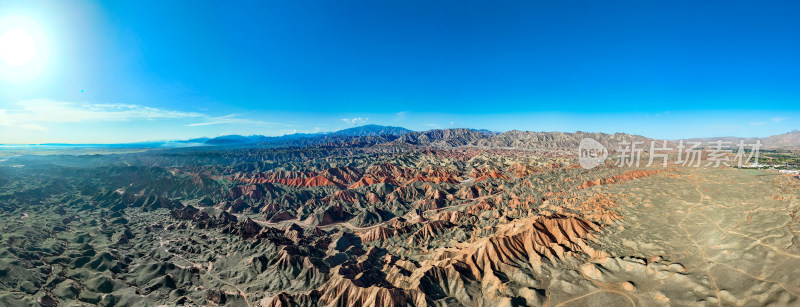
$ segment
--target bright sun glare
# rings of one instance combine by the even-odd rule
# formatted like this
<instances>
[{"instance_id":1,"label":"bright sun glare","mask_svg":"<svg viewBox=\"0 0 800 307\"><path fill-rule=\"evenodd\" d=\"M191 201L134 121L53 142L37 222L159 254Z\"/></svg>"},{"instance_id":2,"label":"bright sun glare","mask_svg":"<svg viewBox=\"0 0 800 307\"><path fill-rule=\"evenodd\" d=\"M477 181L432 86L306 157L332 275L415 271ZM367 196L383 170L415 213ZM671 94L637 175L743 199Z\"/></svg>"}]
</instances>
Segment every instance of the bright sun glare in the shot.
<instances>
[{"instance_id":1,"label":"bright sun glare","mask_svg":"<svg viewBox=\"0 0 800 307\"><path fill-rule=\"evenodd\" d=\"M22 66L27 64L34 58L36 51L36 44L33 38L27 31L17 28L16 28L5 31L0 37L0 57L11 66Z\"/></svg>"}]
</instances>

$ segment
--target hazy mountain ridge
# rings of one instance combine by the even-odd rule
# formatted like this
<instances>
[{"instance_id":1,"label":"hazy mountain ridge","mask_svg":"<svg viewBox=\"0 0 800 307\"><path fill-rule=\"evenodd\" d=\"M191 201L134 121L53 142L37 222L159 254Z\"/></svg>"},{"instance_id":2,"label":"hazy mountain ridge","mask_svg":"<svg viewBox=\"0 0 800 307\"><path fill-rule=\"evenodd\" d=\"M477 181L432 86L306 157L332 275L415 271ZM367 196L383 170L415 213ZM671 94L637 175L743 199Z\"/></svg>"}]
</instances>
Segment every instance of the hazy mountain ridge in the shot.
<instances>
[{"instance_id":1,"label":"hazy mountain ridge","mask_svg":"<svg viewBox=\"0 0 800 307\"><path fill-rule=\"evenodd\" d=\"M438 129L419 132L411 132L403 135L395 142L406 143L414 145L422 145L442 147L455 147L473 144L479 140L492 135L491 133L482 132L474 130L461 128L455 129Z\"/></svg>"},{"instance_id":2,"label":"hazy mountain ridge","mask_svg":"<svg viewBox=\"0 0 800 307\"><path fill-rule=\"evenodd\" d=\"M376 125L367 125L350 128L337 131L329 134L331 135L342 136L369 136L392 135L399 136L413 131L402 127L388 126Z\"/></svg>"},{"instance_id":3,"label":"hazy mountain ridge","mask_svg":"<svg viewBox=\"0 0 800 307\"><path fill-rule=\"evenodd\" d=\"M769 147L780 148L785 148L790 147L797 148L800 144L800 130L796 129L792 131L784 134L776 135L771 136L766 138L762 141L765 145Z\"/></svg>"},{"instance_id":4,"label":"hazy mountain ridge","mask_svg":"<svg viewBox=\"0 0 800 307\"><path fill-rule=\"evenodd\" d=\"M213 145L223 145L246 144L270 142L276 143L306 139L315 140L324 140L332 136L349 137L392 135L401 135L412 131L405 128L399 127L375 125L365 125L332 132L308 133L297 133L280 136L271 137L260 135L243 136L241 135L229 135L221 136L206 140L204 144Z\"/></svg>"},{"instance_id":5,"label":"hazy mountain ridge","mask_svg":"<svg viewBox=\"0 0 800 307\"><path fill-rule=\"evenodd\" d=\"M514 130L497 135L489 139L479 141L476 145L484 147L497 148L496 147L537 150L576 150L579 146L581 140L585 138L590 138L596 140L605 146L610 150L617 147L618 143L623 141L634 142L643 142L646 144L655 139L651 139L643 136L620 133L611 134L599 133L590 133L578 131L574 133L556 132L545 132L523 131Z\"/></svg>"},{"instance_id":6,"label":"hazy mountain ridge","mask_svg":"<svg viewBox=\"0 0 800 307\"><path fill-rule=\"evenodd\" d=\"M399 146L403 145L420 146L428 146L442 148L471 147L500 148L534 150L575 150L583 138L591 138L610 148L615 148L620 141L636 142L640 141L649 144L650 138L622 133L611 134L580 132L571 133L563 132L540 132L515 130L502 133L463 128L445 129L436 129L424 131L412 131L404 128L370 125L342 130L331 133L307 135L295 134L279 137L252 136L248 137L236 136L228 136L212 139L205 143L216 145L253 144L275 146L321 146L328 147L360 145L365 146L382 144Z\"/></svg>"},{"instance_id":7,"label":"hazy mountain ridge","mask_svg":"<svg viewBox=\"0 0 800 307\"><path fill-rule=\"evenodd\" d=\"M163 148L209 146L252 146L277 148L313 146L322 147L360 147L377 145L396 146L426 146L442 148L472 147L534 150L575 150L583 138L590 138L599 142L611 150L621 141L642 142L646 148L653 139L643 136L624 133L609 134L577 131L573 133L565 132L545 132L512 130L503 133L464 128L438 129L423 131L414 131L400 127L373 125L366 125L332 132L310 133L298 133L272 137L260 135L243 136L239 135L228 135L211 138L197 138L186 140L154 141L119 144L50 144L28 145L8 145L12 148L29 146L76 148L90 147L103 148ZM688 138L683 141L707 143L720 140L734 144L742 140L749 144L759 141L763 144L761 149L774 149L795 150L800 149L800 129L782 134L761 138L727 137ZM676 145L679 140L670 140L671 144Z\"/></svg>"},{"instance_id":8,"label":"hazy mountain ridge","mask_svg":"<svg viewBox=\"0 0 800 307\"><path fill-rule=\"evenodd\" d=\"M643 142L645 148L651 141L658 140L644 136L621 133L609 134L605 133L577 131L573 133L565 132L545 132L513 130L501 133L482 130L461 128L414 131L405 128L374 125L367 125L342 130L330 133L308 134L295 134L276 137L252 136L248 137L238 136L226 136L210 139L206 144L214 145L255 144L277 146L308 146L312 145L329 147L334 146L367 146L380 144L395 145L428 146L442 148L468 147L497 148L533 150L575 150L583 138L594 139L610 149L616 148L620 142ZM718 140L735 143L741 140L750 143L760 140L764 149L800 149L800 130L795 130L788 133L761 138L727 137L696 138L684 139L684 141L698 141L706 143ZM671 144L676 144L678 140L671 140Z\"/></svg>"},{"instance_id":9,"label":"hazy mountain ridge","mask_svg":"<svg viewBox=\"0 0 800 307\"><path fill-rule=\"evenodd\" d=\"M705 143L718 141L729 142L735 145L738 142L743 141L747 144L752 144L757 141L761 141L762 147L764 149L794 149L792 150L800 149L800 130L796 129L786 133L763 138L753 137L735 137L731 136L723 137L716 137L698 138L684 139L684 141L697 142Z\"/></svg>"}]
</instances>

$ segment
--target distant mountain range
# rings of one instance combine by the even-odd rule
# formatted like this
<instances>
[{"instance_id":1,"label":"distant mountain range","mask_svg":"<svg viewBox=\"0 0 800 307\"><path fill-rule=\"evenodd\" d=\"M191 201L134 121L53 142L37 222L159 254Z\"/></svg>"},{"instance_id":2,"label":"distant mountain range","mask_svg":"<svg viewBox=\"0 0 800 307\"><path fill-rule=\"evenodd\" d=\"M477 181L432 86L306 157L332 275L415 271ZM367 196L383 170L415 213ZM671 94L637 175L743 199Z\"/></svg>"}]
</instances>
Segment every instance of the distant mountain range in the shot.
<instances>
[{"instance_id":1,"label":"distant mountain range","mask_svg":"<svg viewBox=\"0 0 800 307\"><path fill-rule=\"evenodd\" d=\"M205 141L205 145L246 145L276 147L299 146L352 147L358 147L378 145L395 146L422 146L448 148L466 146L530 150L555 150L572 151L576 149L583 138L591 138L610 148L615 147L619 141L650 141L646 137L621 133L612 134L578 132L574 133L554 132L512 131L502 133L480 130L462 128L450 129L437 129L425 131L413 131L404 128L374 125L366 125L328 133L306 134L293 134L276 137L268 137L259 135L249 136L232 135L218 137Z\"/></svg>"},{"instance_id":2,"label":"distant mountain range","mask_svg":"<svg viewBox=\"0 0 800 307\"><path fill-rule=\"evenodd\" d=\"M304 134L293 134L276 137L257 136L224 136L204 141L208 145L234 145L257 144L269 146L300 146L315 145L338 146L365 146L381 144L423 146L441 147L443 148L465 146L534 150L575 150L583 138L591 138L610 148L615 148L620 141L649 143L652 139L643 136L620 133L611 134L584 132L579 131L574 133L558 132L512 131L501 133L482 130L460 128L454 129L437 129L425 131L413 131L406 128L375 125L366 125L328 133ZM690 141L700 141L705 143L720 140L735 143L744 139L748 144L760 140L764 149L800 149L800 130L795 130L784 134L761 138L724 137L686 139Z\"/></svg>"},{"instance_id":3,"label":"distant mountain range","mask_svg":"<svg viewBox=\"0 0 800 307\"><path fill-rule=\"evenodd\" d=\"M186 140L116 144L50 144L28 145L0 145L0 150L26 147L57 148L164 148L206 146L249 146L282 147L318 146L331 147L360 147L377 145L404 146L425 146L445 148L467 146L486 148L498 148L532 150L559 150L574 151L583 138L592 138L608 148L615 148L620 141L640 141L648 144L652 139L643 136L620 133L611 134L582 132L569 133L563 132L507 131L503 133L481 130L460 128L454 129L437 129L425 131L414 131L400 127L373 125L366 125L332 132L308 133L300 133L276 136L250 135L252 136L229 135L212 138L197 138ZM735 144L742 139L750 145L758 140L763 144L761 149L800 149L800 130L795 130L787 133L764 138L718 137L685 139L685 141L699 141L705 143L721 140Z\"/></svg>"},{"instance_id":4,"label":"distant mountain range","mask_svg":"<svg viewBox=\"0 0 800 307\"><path fill-rule=\"evenodd\" d=\"M280 143L289 141L293 141L305 139L316 139L323 140L332 137L352 137L375 136L386 136L384 135L397 136L402 135L413 131L405 128L398 127L375 125L366 125L342 130L334 132L323 132L310 134L306 133L297 133L273 137L269 137L261 135L244 136L238 135L230 135L222 136L206 140L204 143L210 145L235 145L261 143Z\"/></svg>"},{"instance_id":5,"label":"distant mountain range","mask_svg":"<svg viewBox=\"0 0 800 307\"><path fill-rule=\"evenodd\" d=\"M724 142L730 142L734 144L743 141L747 144L752 144L757 141L761 141L762 147L764 149L800 149L800 130L795 129L795 130L783 134L770 136L765 138L755 138L733 137L730 136L726 137L714 137L700 138L686 139L685 141L701 142L703 143L712 142L720 140Z\"/></svg>"}]
</instances>

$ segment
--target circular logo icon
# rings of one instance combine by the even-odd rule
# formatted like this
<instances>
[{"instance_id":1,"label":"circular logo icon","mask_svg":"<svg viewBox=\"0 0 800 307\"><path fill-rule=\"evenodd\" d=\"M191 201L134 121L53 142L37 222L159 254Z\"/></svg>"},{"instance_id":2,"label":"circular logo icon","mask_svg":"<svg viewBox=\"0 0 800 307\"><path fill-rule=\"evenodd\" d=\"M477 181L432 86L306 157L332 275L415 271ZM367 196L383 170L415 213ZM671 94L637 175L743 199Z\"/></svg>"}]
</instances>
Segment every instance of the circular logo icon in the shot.
<instances>
[{"instance_id":1,"label":"circular logo icon","mask_svg":"<svg viewBox=\"0 0 800 307\"><path fill-rule=\"evenodd\" d=\"M605 146L595 140L589 138L585 138L580 141L579 147L579 154L578 152L579 163L582 167L586 169L590 169L604 163L608 156L608 152Z\"/></svg>"}]
</instances>

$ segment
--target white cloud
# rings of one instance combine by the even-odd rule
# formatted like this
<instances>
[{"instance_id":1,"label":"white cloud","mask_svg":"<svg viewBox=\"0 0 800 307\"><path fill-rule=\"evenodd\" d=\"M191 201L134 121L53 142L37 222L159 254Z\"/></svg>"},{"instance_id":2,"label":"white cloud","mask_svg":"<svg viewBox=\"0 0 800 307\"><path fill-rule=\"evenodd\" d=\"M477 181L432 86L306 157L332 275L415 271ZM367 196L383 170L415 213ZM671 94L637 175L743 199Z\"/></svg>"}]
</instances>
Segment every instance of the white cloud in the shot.
<instances>
[{"instance_id":1,"label":"white cloud","mask_svg":"<svg viewBox=\"0 0 800 307\"><path fill-rule=\"evenodd\" d=\"M222 124L236 124L259 125L273 125L279 123L261 121L241 118L237 118L235 113L223 116L215 117L206 117L205 121L196 123L187 124L186 126L194 127L195 126L204 126Z\"/></svg>"},{"instance_id":2,"label":"white cloud","mask_svg":"<svg viewBox=\"0 0 800 307\"><path fill-rule=\"evenodd\" d=\"M769 121L763 120L765 121L752 122L748 123L752 126L762 126L767 125L771 123L779 123L789 118L786 117L772 117Z\"/></svg>"},{"instance_id":3,"label":"white cloud","mask_svg":"<svg viewBox=\"0 0 800 307\"><path fill-rule=\"evenodd\" d=\"M404 121L408 112L404 111L396 113L394 120L396 122Z\"/></svg>"},{"instance_id":4,"label":"white cloud","mask_svg":"<svg viewBox=\"0 0 800 307\"><path fill-rule=\"evenodd\" d=\"M456 124L455 123L454 121L450 121L450 125L452 126Z\"/></svg>"},{"instance_id":5,"label":"white cloud","mask_svg":"<svg viewBox=\"0 0 800 307\"><path fill-rule=\"evenodd\" d=\"M427 123L429 124L425 124L425 126L430 127L436 129L442 128L441 127L441 126L435 123Z\"/></svg>"},{"instance_id":6,"label":"white cloud","mask_svg":"<svg viewBox=\"0 0 800 307\"><path fill-rule=\"evenodd\" d=\"M350 119L346 118L340 119L346 123L353 125L361 125L365 123L369 120L369 118L365 118L358 117Z\"/></svg>"},{"instance_id":7,"label":"white cloud","mask_svg":"<svg viewBox=\"0 0 800 307\"><path fill-rule=\"evenodd\" d=\"M37 130L44 130L48 129L42 124L53 123L74 123L92 121L115 121L148 120L181 118L204 117L205 115L198 113L167 110L138 105L124 104L97 104L64 102L42 99L19 101L6 109L0 109L0 126L15 127Z\"/></svg>"},{"instance_id":8,"label":"white cloud","mask_svg":"<svg viewBox=\"0 0 800 307\"><path fill-rule=\"evenodd\" d=\"M63 102L48 100L30 100L17 103L20 107L18 116L31 116L31 119L37 122L72 122L95 121L127 121L137 119L144 119L149 120L169 118L179 118L202 117L205 115L194 112L185 112L161 109L139 105L125 104L96 104Z\"/></svg>"},{"instance_id":9,"label":"white cloud","mask_svg":"<svg viewBox=\"0 0 800 307\"><path fill-rule=\"evenodd\" d=\"M31 130L47 130L47 124L56 123L75 123L104 121L115 122L121 122L137 120L144 120L148 121L168 119L194 119L200 122L188 124L185 126L201 126L225 124L268 125L277 123L241 118L236 114L215 117L206 114L195 112L188 112L164 109L132 104L115 104L105 103L99 104L66 102L43 99L37 99L17 102L5 108L0 108L0 126L21 128Z\"/></svg>"},{"instance_id":10,"label":"white cloud","mask_svg":"<svg viewBox=\"0 0 800 307\"><path fill-rule=\"evenodd\" d=\"M23 124L18 127L31 130L39 130L41 131L48 130L47 128L36 124Z\"/></svg>"}]
</instances>

